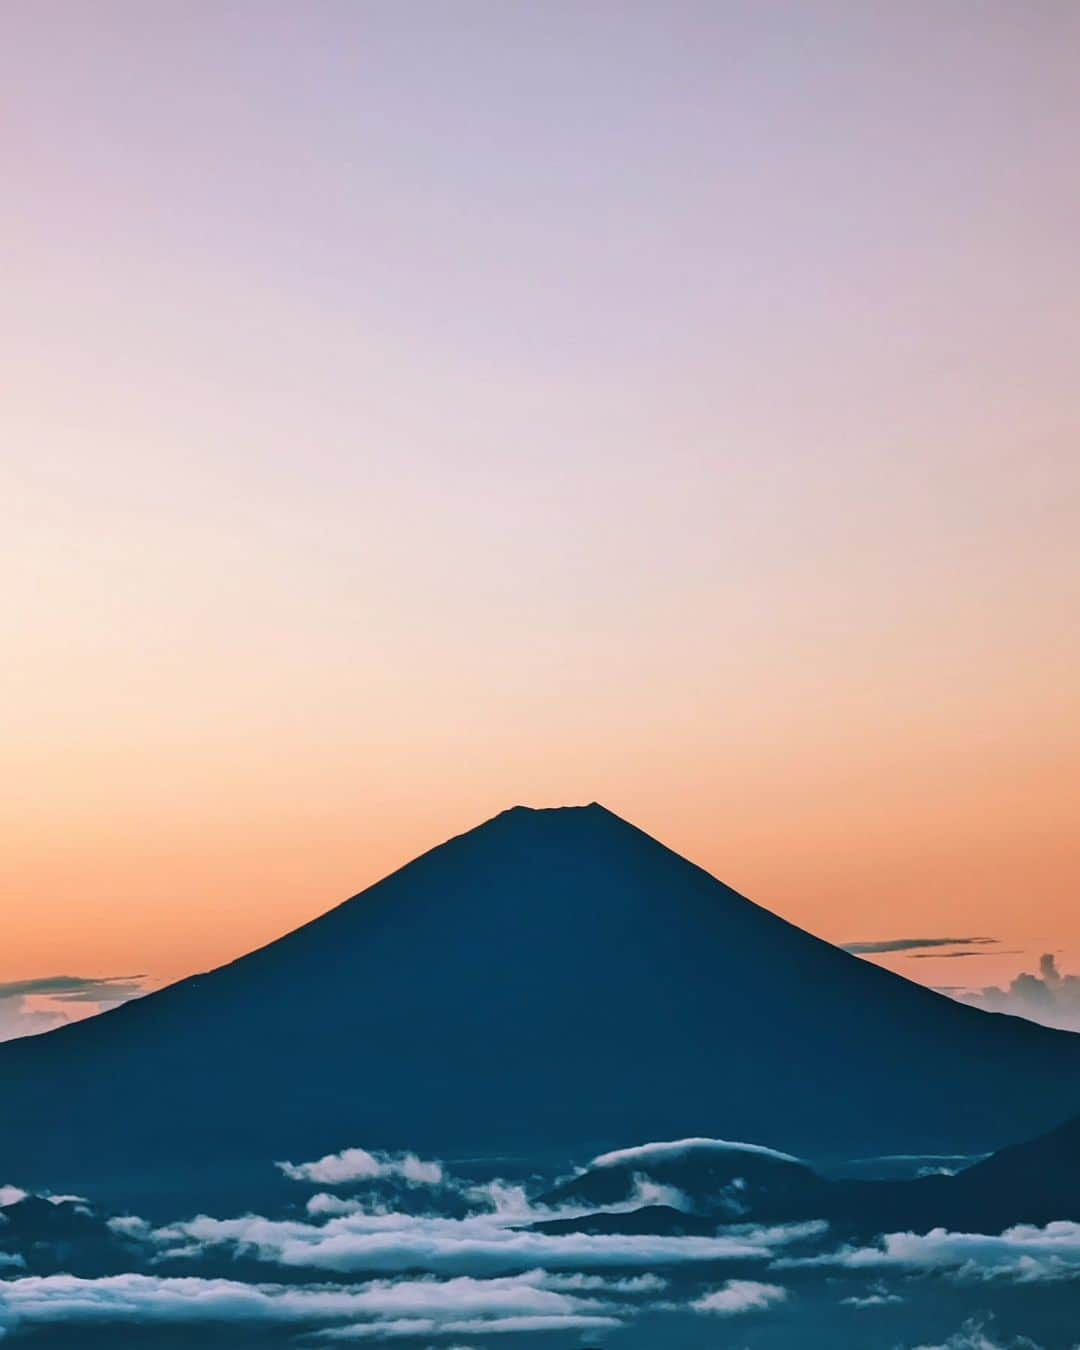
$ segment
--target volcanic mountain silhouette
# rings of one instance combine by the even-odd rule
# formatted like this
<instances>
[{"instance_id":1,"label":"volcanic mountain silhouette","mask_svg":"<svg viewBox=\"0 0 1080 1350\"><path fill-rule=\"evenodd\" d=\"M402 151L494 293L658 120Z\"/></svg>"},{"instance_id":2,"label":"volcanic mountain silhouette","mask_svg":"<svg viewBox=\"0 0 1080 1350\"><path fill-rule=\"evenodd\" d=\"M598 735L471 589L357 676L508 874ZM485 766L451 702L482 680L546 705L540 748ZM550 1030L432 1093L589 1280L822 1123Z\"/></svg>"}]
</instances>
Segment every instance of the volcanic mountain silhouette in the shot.
<instances>
[{"instance_id":1,"label":"volcanic mountain silhouette","mask_svg":"<svg viewBox=\"0 0 1080 1350\"><path fill-rule=\"evenodd\" d=\"M699 1135L753 1141L807 1157L906 1152L972 1153L1044 1131L1080 1108L1080 1036L961 1005L845 953L758 907L599 805L549 810L513 809L433 850L315 921L246 957L79 1024L0 1046L0 1171L23 1184L95 1185L134 1175L193 1175L210 1166L309 1158L350 1145L418 1151L436 1156L588 1156L604 1148Z\"/></svg>"}]
</instances>

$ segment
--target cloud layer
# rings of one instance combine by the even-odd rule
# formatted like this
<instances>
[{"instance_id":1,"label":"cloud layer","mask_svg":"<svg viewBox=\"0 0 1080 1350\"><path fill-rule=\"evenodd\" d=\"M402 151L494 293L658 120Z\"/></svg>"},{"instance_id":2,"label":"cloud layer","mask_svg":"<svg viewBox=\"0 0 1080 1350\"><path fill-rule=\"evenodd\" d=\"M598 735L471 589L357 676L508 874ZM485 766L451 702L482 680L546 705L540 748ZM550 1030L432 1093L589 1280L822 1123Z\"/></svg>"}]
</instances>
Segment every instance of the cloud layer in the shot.
<instances>
[{"instance_id":1,"label":"cloud layer","mask_svg":"<svg viewBox=\"0 0 1080 1350\"><path fill-rule=\"evenodd\" d=\"M151 1238L163 1256L195 1258L215 1249L284 1267L341 1273L422 1270L443 1275L465 1273L501 1274L539 1268L556 1271L586 1271L611 1268L649 1270L657 1267L723 1260L766 1261L780 1247L821 1233L825 1225L816 1223L757 1228L748 1226L734 1227L709 1236L534 1231L523 1226L532 1220L554 1217L551 1211L474 1215L461 1219L361 1211L330 1218L324 1224L251 1215L225 1220L203 1216L155 1230Z\"/></svg>"},{"instance_id":2,"label":"cloud layer","mask_svg":"<svg viewBox=\"0 0 1080 1350\"><path fill-rule=\"evenodd\" d=\"M949 989L953 997L988 1011L1010 1013L1050 1026L1080 1031L1080 976L1059 972L1053 953L1044 953L1040 959L1038 973L1022 972L1005 988L991 986L973 990Z\"/></svg>"},{"instance_id":3,"label":"cloud layer","mask_svg":"<svg viewBox=\"0 0 1080 1350\"><path fill-rule=\"evenodd\" d=\"M0 1041L41 1033L119 1005L145 993L144 976L86 977L61 974L0 983Z\"/></svg>"},{"instance_id":4,"label":"cloud layer","mask_svg":"<svg viewBox=\"0 0 1080 1350\"><path fill-rule=\"evenodd\" d=\"M537 1272L512 1278L378 1281L358 1285L246 1283L237 1280L129 1274L91 1279L65 1275L14 1278L0 1285L0 1329L56 1323L73 1325L116 1322L197 1324L211 1322L310 1324L334 1320L348 1324L328 1334L350 1338L374 1335L428 1334L519 1329L526 1320L537 1329L620 1325L611 1303L546 1286L544 1274Z\"/></svg>"},{"instance_id":5,"label":"cloud layer","mask_svg":"<svg viewBox=\"0 0 1080 1350\"><path fill-rule=\"evenodd\" d=\"M824 1302L876 1335L890 1324L911 1333L882 1343L913 1346L919 1325L914 1308L930 1306L946 1284L963 1317L1011 1284L1011 1297L1069 1300L1080 1279L1080 1221L1016 1225L994 1235L934 1228L839 1243L824 1221L778 1224L725 1222L719 1209L695 1211L691 1222L669 1211L653 1232L650 1213L627 1225L624 1216L650 1198L643 1193L608 1203L556 1198L539 1176L524 1184L469 1180L411 1153L348 1148L307 1163L278 1163L278 1169L312 1194L290 1192L281 1211L224 1218L201 1215L157 1226L133 1214L110 1216L75 1197L34 1195L13 1184L0 1187L0 1337L38 1331L77 1345L80 1327L116 1325L116 1345L135 1345L140 1326L205 1326L245 1344L297 1339L307 1345L396 1340L459 1350L498 1334L562 1333L589 1346L636 1320L677 1315L706 1335L712 1319L772 1319L768 1334L782 1336L813 1319ZM773 1151L709 1140L683 1140L619 1150L593 1160L593 1174L622 1166L653 1186L688 1150L773 1155ZM1024 1340L998 1340L973 1321L943 1343L939 1322L925 1323L938 1339L925 1350L1023 1350Z\"/></svg>"},{"instance_id":6,"label":"cloud layer","mask_svg":"<svg viewBox=\"0 0 1080 1350\"><path fill-rule=\"evenodd\" d=\"M781 1258L775 1263L778 1269L800 1266L836 1266L851 1270L897 1268L914 1271L942 1270L958 1281L1012 1280L1021 1283L1048 1282L1080 1278L1080 1222L1062 1220L1042 1226L1016 1225L997 1235L952 1231L937 1227L926 1233L900 1232L883 1235L873 1246L846 1246L834 1252L811 1257Z\"/></svg>"}]
</instances>

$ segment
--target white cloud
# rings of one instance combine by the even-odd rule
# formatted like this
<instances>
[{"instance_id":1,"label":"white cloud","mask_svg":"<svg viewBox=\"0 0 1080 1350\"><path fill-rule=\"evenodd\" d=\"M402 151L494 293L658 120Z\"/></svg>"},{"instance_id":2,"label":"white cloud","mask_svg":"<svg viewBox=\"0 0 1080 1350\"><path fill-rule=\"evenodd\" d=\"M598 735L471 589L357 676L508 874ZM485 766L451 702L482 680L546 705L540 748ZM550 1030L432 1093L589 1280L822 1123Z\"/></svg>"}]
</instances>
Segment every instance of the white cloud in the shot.
<instances>
[{"instance_id":1,"label":"white cloud","mask_svg":"<svg viewBox=\"0 0 1080 1350\"><path fill-rule=\"evenodd\" d=\"M985 1321L978 1319L971 1319L945 1342L937 1345L920 1345L913 1350L1040 1350L1034 1341L1022 1336L1016 1338L1000 1339L988 1327Z\"/></svg>"},{"instance_id":2,"label":"white cloud","mask_svg":"<svg viewBox=\"0 0 1080 1350\"><path fill-rule=\"evenodd\" d=\"M169 1323L230 1322L309 1323L350 1321L341 1331L347 1337L394 1335L407 1326L409 1334L449 1334L470 1330L547 1329L618 1324L608 1303L547 1287L542 1273L488 1280L477 1279L377 1281L355 1286L248 1284L226 1279L177 1278L132 1274L93 1279L62 1275L8 1279L0 1287L0 1327L60 1322L70 1324L117 1321Z\"/></svg>"},{"instance_id":3,"label":"white cloud","mask_svg":"<svg viewBox=\"0 0 1080 1350\"><path fill-rule=\"evenodd\" d=\"M900 1296L880 1290L876 1290L863 1295L854 1295L840 1299L841 1305L861 1309L899 1304L904 1301Z\"/></svg>"},{"instance_id":4,"label":"white cloud","mask_svg":"<svg viewBox=\"0 0 1080 1350\"><path fill-rule=\"evenodd\" d=\"M428 1318L401 1318L379 1322L362 1323L324 1330L315 1334L311 1339L325 1341L345 1341L363 1339L379 1338L428 1336L438 1334L440 1328L437 1322Z\"/></svg>"},{"instance_id":5,"label":"white cloud","mask_svg":"<svg viewBox=\"0 0 1080 1350\"><path fill-rule=\"evenodd\" d=\"M576 1314L567 1314L544 1318L529 1316L519 1316L500 1319L474 1319L466 1321L446 1323L444 1329L447 1333L458 1333L527 1332L584 1329L596 1330L617 1328L622 1325L621 1319L609 1316Z\"/></svg>"},{"instance_id":6,"label":"white cloud","mask_svg":"<svg viewBox=\"0 0 1080 1350\"><path fill-rule=\"evenodd\" d=\"M922 1235L911 1232L890 1233L878 1239L878 1245L870 1247L844 1247L832 1253L806 1258L780 1259L774 1263L777 1268L834 1264L849 1269L870 1269L893 1266L923 1270L942 1269L961 1280L1008 1279L1028 1283L1080 1277L1080 1222L1059 1221L1040 1227L1019 1224L997 1235L955 1232L938 1227Z\"/></svg>"},{"instance_id":7,"label":"white cloud","mask_svg":"<svg viewBox=\"0 0 1080 1350\"><path fill-rule=\"evenodd\" d=\"M676 1187L656 1182L644 1175L636 1174L633 1179L633 1191L624 1206L631 1209L648 1206L663 1206L684 1212L690 1212L693 1207L691 1200L685 1193Z\"/></svg>"},{"instance_id":8,"label":"white cloud","mask_svg":"<svg viewBox=\"0 0 1080 1350\"><path fill-rule=\"evenodd\" d=\"M729 1280L723 1286L695 1300L691 1305L696 1312L722 1316L729 1316L765 1309L787 1299L788 1293L786 1289L777 1285L748 1280Z\"/></svg>"},{"instance_id":9,"label":"white cloud","mask_svg":"<svg viewBox=\"0 0 1080 1350\"><path fill-rule=\"evenodd\" d=\"M597 1168L672 1160L698 1150L714 1150L720 1152L740 1152L766 1156L780 1161L795 1162L800 1161L791 1155L760 1145L702 1137L695 1137L674 1141L648 1143L599 1155L589 1163L589 1168Z\"/></svg>"},{"instance_id":10,"label":"white cloud","mask_svg":"<svg viewBox=\"0 0 1080 1350\"><path fill-rule=\"evenodd\" d=\"M1005 988L991 986L972 990L952 988L943 991L957 999L988 1011L1010 1013L1046 1025L1080 1032L1080 976L1060 973L1053 954L1047 953L1040 958L1038 974L1025 972L1020 974Z\"/></svg>"},{"instance_id":11,"label":"white cloud","mask_svg":"<svg viewBox=\"0 0 1080 1350\"><path fill-rule=\"evenodd\" d=\"M583 1291L598 1291L626 1295L656 1294L668 1289L668 1281L660 1276L649 1274L622 1278L591 1275L550 1273L544 1275L545 1287L564 1290Z\"/></svg>"},{"instance_id":12,"label":"white cloud","mask_svg":"<svg viewBox=\"0 0 1080 1350\"><path fill-rule=\"evenodd\" d=\"M328 1341L342 1341L393 1336L416 1336L436 1334L479 1334L549 1332L575 1330L611 1330L623 1325L620 1319L602 1315L567 1314L547 1317L525 1315L496 1318L476 1318L438 1323L428 1319L400 1319L394 1322L370 1323L331 1329L318 1333L316 1339Z\"/></svg>"},{"instance_id":13,"label":"white cloud","mask_svg":"<svg viewBox=\"0 0 1080 1350\"><path fill-rule=\"evenodd\" d=\"M64 1013L37 1010L29 1000L21 998L0 999L0 1042L50 1031L78 1018Z\"/></svg>"},{"instance_id":14,"label":"white cloud","mask_svg":"<svg viewBox=\"0 0 1080 1350\"><path fill-rule=\"evenodd\" d=\"M0 1041L42 1033L112 1008L144 993L143 976L94 977L56 975L0 983Z\"/></svg>"},{"instance_id":15,"label":"white cloud","mask_svg":"<svg viewBox=\"0 0 1080 1350\"><path fill-rule=\"evenodd\" d=\"M394 1154L370 1152L361 1148L349 1148L337 1153L329 1154L315 1161L297 1164L283 1160L275 1164L291 1180L334 1186L383 1179L399 1179L417 1185L441 1185L444 1179L441 1163L422 1160L412 1153Z\"/></svg>"},{"instance_id":16,"label":"white cloud","mask_svg":"<svg viewBox=\"0 0 1080 1350\"><path fill-rule=\"evenodd\" d=\"M211 1248L225 1248L287 1267L341 1272L421 1269L444 1274L501 1274L541 1267L548 1269L582 1271L613 1266L644 1267L725 1259L765 1260L787 1243L825 1232L823 1222L765 1228L737 1227L709 1236L675 1236L626 1234L544 1233L520 1227L528 1218L551 1217L553 1211L505 1211L456 1219L400 1214L356 1212L332 1218L321 1224L249 1215L225 1220L202 1216L154 1231L153 1240L159 1248L174 1256L195 1256Z\"/></svg>"},{"instance_id":17,"label":"white cloud","mask_svg":"<svg viewBox=\"0 0 1080 1350\"><path fill-rule=\"evenodd\" d=\"M112 1216L106 1220L106 1227L120 1236L137 1239L145 1239L149 1237L152 1231L152 1226L143 1218L131 1215Z\"/></svg>"},{"instance_id":18,"label":"white cloud","mask_svg":"<svg viewBox=\"0 0 1080 1350\"><path fill-rule=\"evenodd\" d=\"M27 1198L28 1192L10 1184L0 1185L0 1208L2 1208L17 1204Z\"/></svg>"}]
</instances>

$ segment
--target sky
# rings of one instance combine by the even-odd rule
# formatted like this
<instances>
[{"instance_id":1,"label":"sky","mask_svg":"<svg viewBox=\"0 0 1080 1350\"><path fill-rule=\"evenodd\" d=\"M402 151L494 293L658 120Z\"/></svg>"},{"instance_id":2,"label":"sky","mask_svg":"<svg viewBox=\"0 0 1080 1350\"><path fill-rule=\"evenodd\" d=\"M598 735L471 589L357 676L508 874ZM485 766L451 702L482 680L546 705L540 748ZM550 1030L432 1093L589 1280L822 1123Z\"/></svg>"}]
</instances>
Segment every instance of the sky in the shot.
<instances>
[{"instance_id":1,"label":"sky","mask_svg":"<svg viewBox=\"0 0 1080 1350\"><path fill-rule=\"evenodd\" d=\"M565 3L561 0L127 2L11 1L0 18L1 496L3 515L0 982L69 977L160 983L231 958L305 921L436 843L508 807L601 801L767 907L837 943L957 938L957 945L868 954L929 985L1000 985L1052 953L1058 973L1080 969L1078 497L1077 47L1080 11L1067 1ZM62 1016L48 990L19 1010Z\"/></svg>"}]
</instances>

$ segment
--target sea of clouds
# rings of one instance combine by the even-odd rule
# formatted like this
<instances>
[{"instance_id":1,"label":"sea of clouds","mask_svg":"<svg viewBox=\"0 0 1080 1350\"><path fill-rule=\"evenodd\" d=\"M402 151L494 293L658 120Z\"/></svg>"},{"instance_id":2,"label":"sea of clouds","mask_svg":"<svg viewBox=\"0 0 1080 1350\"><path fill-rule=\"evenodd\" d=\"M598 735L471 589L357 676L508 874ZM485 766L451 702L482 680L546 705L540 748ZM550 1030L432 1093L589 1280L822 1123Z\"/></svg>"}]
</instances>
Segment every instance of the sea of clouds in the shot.
<instances>
[{"instance_id":1,"label":"sea of clouds","mask_svg":"<svg viewBox=\"0 0 1080 1350\"><path fill-rule=\"evenodd\" d=\"M1064 1220L1041 1227L1020 1224L997 1235L931 1230L880 1234L871 1243L846 1241L823 1221L771 1224L717 1222L709 1232L603 1232L588 1216L626 1214L656 1199L650 1190L649 1162L688 1148L742 1149L724 1141L693 1140L644 1145L595 1158L584 1170L640 1165L640 1194L611 1207L547 1206L537 1200L551 1181L468 1180L440 1161L351 1147L315 1160L275 1164L297 1193L283 1212L191 1217L155 1224L136 1214L105 1214L77 1196L36 1196L11 1183L0 1188L0 1336L53 1346L49 1332L78 1336L94 1328L126 1329L142 1328L146 1347L156 1328L238 1327L302 1345L379 1341L445 1350L482 1345L494 1334L504 1346L545 1336L544 1345L601 1346L663 1318L680 1318L680 1345L714 1347L707 1327L729 1319L766 1326L770 1318L794 1318L827 1298L835 1314L853 1320L894 1316L925 1298L928 1280L940 1281L958 1296L1002 1286L1080 1290L1080 1223ZM992 1350L1040 1343L1007 1338L976 1316L937 1342L923 1341L919 1350ZM698 1341L686 1328L701 1327Z\"/></svg>"}]
</instances>

